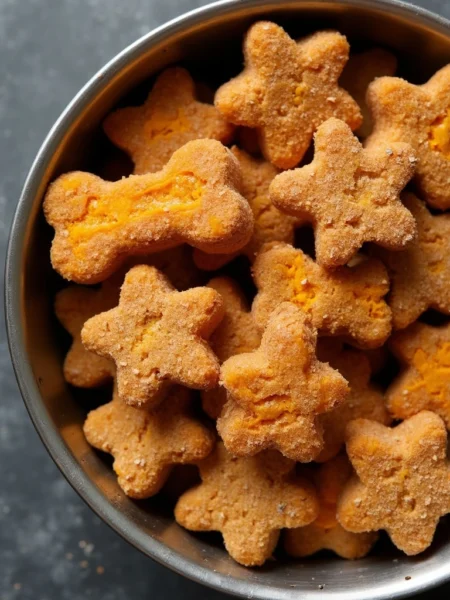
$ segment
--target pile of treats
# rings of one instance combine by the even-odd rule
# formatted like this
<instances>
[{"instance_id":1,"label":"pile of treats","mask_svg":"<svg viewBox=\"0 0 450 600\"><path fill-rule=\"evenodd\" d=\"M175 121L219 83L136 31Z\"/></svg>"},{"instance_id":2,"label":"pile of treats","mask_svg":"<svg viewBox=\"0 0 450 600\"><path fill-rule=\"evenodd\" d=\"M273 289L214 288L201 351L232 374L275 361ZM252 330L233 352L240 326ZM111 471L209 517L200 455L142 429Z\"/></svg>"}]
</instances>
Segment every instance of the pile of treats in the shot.
<instances>
[{"instance_id":1,"label":"pile of treats","mask_svg":"<svg viewBox=\"0 0 450 600\"><path fill-rule=\"evenodd\" d=\"M431 544L439 519L450 511L450 471L446 456L450 411L450 324L430 325L422 317L428 310L450 315L450 206L450 64L420 86L395 77L396 58L382 48L350 56L347 39L336 31L320 31L296 42L274 22L256 22L244 37L245 70L216 90L214 105L198 101L198 85L184 68L172 67L160 74L144 104L115 111L104 120L104 133L134 162L134 174L112 182L82 171L64 174L50 185L43 205L47 221L56 230L50 254L54 269L72 284L56 294L56 316L74 339L63 366L66 381L86 389L113 383L112 401L89 412L83 429L90 445L112 455L119 486L130 498L149 498L163 489L173 465L196 464L202 481L179 497L175 509L176 523L192 531L220 531L229 554L244 566L262 565L273 553L279 541L289 555L301 558L326 548L349 560L367 555L383 529L408 556L420 553ZM390 355L401 367L382 388L372 381ZM246 281L228 276L239 261L249 264ZM307 253L301 239L313 229L315 250ZM254 299L243 293L255 285Z\"/></svg>"}]
</instances>

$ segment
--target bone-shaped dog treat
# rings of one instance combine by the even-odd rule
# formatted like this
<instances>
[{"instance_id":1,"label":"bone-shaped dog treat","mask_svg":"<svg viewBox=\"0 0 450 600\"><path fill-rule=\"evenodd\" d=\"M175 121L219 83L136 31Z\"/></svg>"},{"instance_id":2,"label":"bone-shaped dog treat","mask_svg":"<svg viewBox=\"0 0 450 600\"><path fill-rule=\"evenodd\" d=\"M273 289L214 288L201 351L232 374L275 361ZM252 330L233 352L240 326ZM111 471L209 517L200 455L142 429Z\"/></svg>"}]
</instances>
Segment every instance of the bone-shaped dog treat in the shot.
<instances>
[{"instance_id":1,"label":"bone-shaped dog treat","mask_svg":"<svg viewBox=\"0 0 450 600\"><path fill-rule=\"evenodd\" d=\"M337 32L331 31L318 32L296 43L280 26L270 22L257 22L249 29L244 42L245 69L242 73L221 87L216 93L215 105L226 118L235 124L257 128L263 153L275 166L286 169L294 167L302 158L308 148L314 132L321 123L332 116L343 119L354 130L361 124L361 115L359 107L349 94L339 87L337 81L348 58L349 46L345 37Z\"/></svg>"},{"instance_id":2,"label":"bone-shaped dog treat","mask_svg":"<svg viewBox=\"0 0 450 600\"><path fill-rule=\"evenodd\" d=\"M147 498L155 494L161 489L175 464L195 463L203 459L210 453L214 446L215 437L213 433L193 417L190 410L190 393L184 388L176 387L171 391L167 399L170 409L165 404L152 411L142 408L136 408L128 405L120 399L115 387L112 401L90 412L84 424L83 430L89 443L95 447L114 456L113 468L117 475L119 485L128 496L139 499Z\"/></svg>"},{"instance_id":3,"label":"bone-shaped dog treat","mask_svg":"<svg viewBox=\"0 0 450 600\"><path fill-rule=\"evenodd\" d=\"M315 156L311 163L301 168L279 174L270 185L270 198L276 207L286 213L312 222L315 232L316 260L322 267L331 268L346 264L365 242L374 242L391 250L402 250L415 236L415 219L402 203L399 194L414 173L415 157L409 144L382 142L365 150L345 122L330 118L319 127L315 135Z\"/></svg>"},{"instance_id":4,"label":"bone-shaped dog treat","mask_svg":"<svg viewBox=\"0 0 450 600\"><path fill-rule=\"evenodd\" d=\"M365 533L352 533L345 530L338 522L336 517L337 503L341 492L352 473L351 465L345 455L340 455L321 466L314 474L313 481L317 490L320 508L319 514L316 520L311 524L301 528L288 530L285 534L285 549L289 555L297 557L305 557L324 549L331 550L343 558L350 559L361 558L367 554L377 539L379 534L373 532Z\"/></svg>"},{"instance_id":5,"label":"bone-shaped dog treat","mask_svg":"<svg viewBox=\"0 0 450 600\"><path fill-rule=\"evenodd\" d=\"M418 158L415 180L423 193L424 199L433 207L444 210L450 208L450 197L448 184L450 177L450 64L437 72L429 81L422 85L414 85L400 78L390 77L380 77L368 87L367 101L373 115L374 125L373 132L367 140L367 146L382 144L389 142L405 142L411 145Z\"/></svg>"},{"instance_id":6,"label":"bone-shaped dog treat","mask_svg":"<svg viewBox=\"0 0 450 600\"><path fill-rule=\"evenodd\" d=\"M99 354L113 359L116 364L118 392L121 399L131 405L156 405L161 399L161 394L171 382L192 388L205 389L215 387L219 376L219 362L205 341L223 318L223 304L220 296L215 290L204 287L195 288L182 292L175 291L164 276L153 267L142 265L133 268L128 272L121 290L119 305L111 310L89 319L82 329L82 341L86 348Z\"/></svg>"},{"instance_id":7,"label":"bone-shaped dog treat","mask_svg":"<svg viewBox=\"0 0 450 600\"><path fill-rule=\"evenodd\" d=\"M282 303L271 315L259 349L253 352L232 357L223 364L221 370L221 379L228 393L228 400L217 423L217 429L229 452L241 456L253 455L267 448L279 450L284 456L299 462L308 462L314 459L323 448L322 429L318 417L342 403L348 392L347 381L327 364L319 362L316 357L317 332L311 325L309 317L291 303Z\"/></svg>"},{"instance_id":8,"label":"bone-shaped dog treat","mask_svg":"<svg viewBox=\"0 0 450 600\"><path fill-rule=\"evenodd\" d=\"M361 419L351 422L347 429L347 453L357 474L346 484L338 503L337 518L346 530L357 533L386 530L394 544L408 555L415 555L425 550L431 543L440 517L450 512L450 466L446 458L447 444L447 433L442 419L432 412L422 411L392 429L375 422Z\"/></svg>"},{"instance_id":9,"label":"bone-shaped dog treat","mask_svg":"<svg viewBox=\"0 0 450 600\"><path fill-rule=\"evenodd\" d=\"M265 245L253 265L254 280L259 290L252 307L255 320L261 327L265 326L271 313L281 302L288 301L292 302L311 315L313 325L318 329L321 335L342 335L352 343L365 348L381 346L387 339L391 331L391 312L383 298L388 293L389 283L386 270L380 261L372 259L363 261L352 267L344 266L332 271L326 271L300 250L295 249L288 244L274 243Z\"/></svg>"},{"instance_id":10,"label":"bone-shaped dog treat","mask_svg":"<svg viewBox=\"0 0 450 600\"><path fill-rule=\"evenodd\" d=\"M194 82L188 71L179 67L165 69L158 77L146 101L142 106L119 109L108 116L104 123L104 130L113 143L127 152L135 164L134 174L141 174L158 171L163 168L174 152L190 141L198 139L215 139L225 144L231 141L234 127L224 119L214 106L199 102L196 98Z\"/></svg>"},{"instance_id":11,"label":"bone-shaped dog treat","mask_svg":"<svg viewBox=\"0 0 450 600\"><path fill-rule=\"evenodd\" d=\"M181 496L175 508L175 518L180 525L192 531L218 531L222 533L226 549L234 560L246 566L262 565L271 555L275 548L282 528L300 527L308 524L316 518L318 513L318 505L315 490L310 483L294 474L295 463L280 456L263 453L255 457L237 458L229 454L221 443L218 443L214 452L199 464L202 483Z\"/></svg>"},{"instance_id":12,"label":"bone-shaped dog treat","mask_svg":"<svg viewBox=\"0 0 450 600\"><path fill-rule=\"evenodd\" d=\"M152 174L131 176L116 182L108 182L88 173L76 172L63 175L50 185L43 205L47 221L56 229L51 252L52 265L63 277L82 283L95 283L103 280L120 267L127 256L147 254L186 242L206 252L235 252L247 243L253 231L253 216L247 201L237 191L241 184L239 164L231 152L215 140L196 140L188 143L175 153L162 171Z\"/></svg>"}]
</instances>

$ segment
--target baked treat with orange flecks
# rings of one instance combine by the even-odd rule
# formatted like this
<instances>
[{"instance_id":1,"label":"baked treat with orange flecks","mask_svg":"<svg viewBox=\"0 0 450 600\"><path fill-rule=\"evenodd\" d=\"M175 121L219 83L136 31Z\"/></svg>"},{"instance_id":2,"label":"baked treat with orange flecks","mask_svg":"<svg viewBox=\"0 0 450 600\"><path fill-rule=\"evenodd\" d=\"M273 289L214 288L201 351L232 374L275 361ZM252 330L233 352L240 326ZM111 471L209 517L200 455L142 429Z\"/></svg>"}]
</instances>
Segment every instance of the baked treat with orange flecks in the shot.
<instances>
[{"instance_id":1,"label":"baked treat with orange flecks","mask_svg":"<svg viewBox=\"0 0 450 600\"><path fill-rule=\"evenodd\" d=\"M372 113L374 123L373 132L366 141L367 146L383 144L391 142L405 142L411 145L418 159L415 176L415 180L423 194L425 200L430 206L443 210L450 208L450 195L448 191L448 182L450 178L450 64L438 71L429 81L422 85L414 85L400 78L390 77L381 77L370 84L367 95L367 102Z\"/></svg>"},{"instance_id":2,"label":"baked treat with orange flecks","mask_svg":"<svg viewBox=\"0 0 450 600\"><path fill-rule=\"evenodd\" d=\"M203 459L212 451L215 441L215 435L192 416L190 409L190 399L188 390L176 386L169 394L167 400L171 407L161 406L152 411L127 405L118 395L116 387L112 401L90 412L83 426L84 433L88 442L96 448L114 456L113 468L118 478L118 483L127 496L138 499L147 498L154 495L161 489L175 464L195 463Z\"/></svg>"},{"instance_id":3,"label":"baked treat with orange flecks","mask_svg":"<svg viewBox=\"0 0 450 600\"><path fill-rule=\"evenodd\" d=\"M244 566L259 566L270 558L278 541L281 529L305 526L314 520L318 513L318 504L314 487L307 481L294 474L295 463L277 454L263 453L255 457L237 458L228 453L222 443L218 443L213 453L199 464L202 483L181 496L175 508L175 517L178 524L192 531L218 531L222 533L226 549L233 559Z\"/></svg>"},{"instance_id":4,"label":"baked treat with orange flecks","mask_svg":"<svg viewBox=\"0 0 450 600\"><path fill-rule=\"evenodd\" d=\"M153 267L143 265L133 267L127 274L121 290L119 303L117 307L93 317L86 322L82 331L82 342L87 349L112 359L116 363L118 394L122 400L133 406L155 406L161 399L162 394L170 384L178 384L197 389L207 389L216 386L219 376L219 363L206 340L222 319L224 312L222 299L214 289L203 287L195 288L182 292L177 292L160 272Z\"/></svg>"},{"instance_id":5,"label":"baked treat with orange flecks","mask_svg":"<svg viewBox=\"0 0 450 600\"><path fill-rule=\"evenodd\" d=\"M352 267L344 266L329 272L321 267L303 252L287 244L274 243L265 245L253 265L253 277L258 290L252 309L256 323L263 328L267 323L271 313L281 302L291 301L311 316L313 325L318 329L320 335L333 336L342 336L351 343L363 348L372 348L383 345L391 333L391 312L384 299L389 289L389 282L386 270L380 261L374 259L364 260Z\"/></svg>"},{"instance_id":6,"label":"baked treat with orange flecks","mask_svg":"<svg viewBox=\"0 0 450 600\"><path fill-rule=\"evenodd\" d=\"M394 329L403 329L418 319L422 313L431 308L450 316L450 298L448 282L450 275L450 214L432 215L427 209L424 203L411 193L406 193L402 196L404 204L413 215L417 224L417 237L403 252L389 252L380 248L373 249L372 253L383 261L388 270L391 283L391 287L388 302L392 311L392 320Z\"/></svg>"},{"instance_id":7,"label":"baked treat with orange flecks","mask_svg":"<svg viewBox=\"0 0 450 600\"><path fill-rule=\"evenodd\" d=\"M377 47L355 54L351 54L349 60L345 66L339 81L340 85L355 99L361 110L363 118L363 122L356 132L360 137L365 138L371 133L373 126L371 113L366 103L366 95L369 84L375 79L382 76L393 76L397 69L397 58L390 52L382 48Z\"/></svg>"},{"instance_id":8,"label":"baked treat with orange flecks","mask_svg":"<svg viewBox=\"0 0 450 600\"><path fill-rule=\"evenodd\" d=\"M221 322L209 338L209 345L221 363L225 361L232 356L253 351L259 346L261 339L261 334L254 321L251 313L248 308L244 295L236 282L227 277L217 277L210 281L207 286L217 291L223 299L225 313ZM213 419L218 419L226 400L226 390L221 386L201 392L203 410Z\"/></svg>"},{"instance_id":9,"label":"baked treat with orange flecks","mask_svg":"<svg viewBox=\"0 0 450 600\"><path fill-rule=\"evenodd\" d=\"M450 324L439 327L434 327L420 323L415 323L406 329L395 334L390 341L391 349L402 364L404 369L387 390L386 395L388 408L395 419L405 419L423 410L429 410L438 414L444 421L450 430Z\"/></svg>"},{"instance_id":10,"label":"baked treat with orange flecks","mask_svg":"<svg viewBox=\"0 0 450 600\"><path fill-rule=\"evenodd\" d=\"M309 556L323 550L331 550L341 557L348 559L356 559L364 557L370 550L378 538L378 534L373 532L363 533L352 533L345 530L338 522L336 518L337 501L342 490L352 473L351 465L345 455L339 455L321 466L314 474L313 480L317 491L320 509L317 519L307 526L286 531L284 539L285 548L288 554L295 557L302 557Z\"/></svg>"},{"instance_id":11,"label":"baked treat with orange flecks","mask_svg":"<svg viewBox=\"0 0 450 600\"><path fill-rule=\"evenodd\" d=\"M57 318L73 339L71 346L64 360L63 371L65 380L72 385L83 388L90 388L97 387L109 382L114 374L114 365L112 361L89 351L85 349L81 341L81 331L84 324L88 319L115 306L119 298L120 283L115 277L105 281L99 289L93 289L86 287L71 285L57 293L54 307Z\"/></svg>"},{"instance_id":12,"label":"baked treat with orange flecks","mask_svg":"<svg viewBox=\"0 0 450 600\"><path fill-rule=\"evenodd\" d=\"M349 47L346 37L334 31L320 31L296 42L279 26L274 23L262 21L256 23L249 29L244 42L245 67L242 73L219 88L215 97L215 105L226 119L236 124L258 129L261 150L266 158L279 168L288 169L298 164L309 147L314 132L321 123L331 117L341 118L353 129L359 127L362 121L360 110L357 104L348 93L338 86L338 79L348 59Z\"/></svg>"},{"instance_id":13,"label":"baked treat with orange flecks","mask_svg":"<svg viewBox=\"0 0 450 600\"><path fill-rule=\"evenodd\" d=\"M253 352L231 357L221 367L221 380L228 393L228 398L217 424L217 429L228 451L237 456L250 456L266 449L276 449L290 459L301 462L313 461L323 448L322 428L320 422L320 416L338 406L343 402L349 390L346 380L327 364L319 362L316 357L317 332L312 326L309 317L293 304L287 302L281 304L272 314L263 335L260 347Z\"/></svg>"},{"instance_id":14,"label":"baked treat with orange flecks","mask_svg":"<svg viewBox=\"0 0 450 600\"><path fill-rule=\"evenodd\" d=\"M345 442L345 432L347 424L351 421L358 418L365 418L388 425L392 420L387 409L384 397L380 389L370 382L371 372L371 365L366 355L361 351L350 349L343 349L341 345L328 338L320 338L317 353L319 360L329 363L331 367L339 372L348 382L350 391L344 401L336 408L320 417L321 424L323 428L324 448L314 460L324 463L338 454Z\"/></svg>"},{"instance_id":15,"label":"baked treat with orange flecks","mask_svg":"<svg viewBox=\"0 0 450 600\"><path fill-rule=\"evenodd\" d=\"M282 241L293 244L295 226L300 224L302 221L282 213L272 204L269 198L269 186L273 179L279 172L276 168L265 160L254 158L235 146L231 150L238 160L241 168L243 184L242 189L243 196L248 200L254 216L254 230L249 242L238 253L230 254L208 254L194 249L194 259L198 267L205 270L216 270L233 259L239 254L243 254L252 262L264 243L275 241Z\"/></svg>"},{"instance_id":16,"label":"baked treat with orange flecks","mask_svg":"<svg viewBox=\"0 0 450 600\"><path fill-rule=\"evenodd\" d=\"M306 166L279 174L272 182L269 193L271 202L282 212L312 222L315 234L316 262L326 268L334 268L347 263L365 242L373 242L391 250L402 250L413 240L416 230L414 217L402 204L399 195L402 190L414 173L415 156L409 144L382 141L365 149L345 122L332 118L320 125L315 134L315 152L313 161Z\"/></svg>"},{"instance_id":17,"label":"baked treat with orange flecks","mask_svg":"<svg viewBox=\"0 0 450 600\"><path fill-rule=\"evenodd\" d=\"M450 466L446 458L447 446L447 433L442 419L433 412L423 411L391 429L373 421L358 419L349 424L347 430L347 453L357 474L346 485L339 499L337 511L338 522L347 530L356 533L386 530L394 544L407 555L415 555L425 550L431 543L440 517L450 512Z\"/></svg>"},{"instance_id":18,"label":"baked treat with orange flecks","mask_svg":"<svg viewBox=\"0 0 450 600\"><path fill-rule=\"evenodd\" d=\"M179 67L165 69L158 77L146 101L142 106L122 108L110 114L104 122L104 131L112 142L126 152L135 164L134 174L144 174L161 170L168 161L174 152L190 141L200 139L214 139L226 144L232 140L234 127L224 119L214 106L200 102L196 98L195 83L187 70Z\"/></svg>"},{"instance_id":19,"label":"baked treat with orange flecks","mask_svg":"<svg viewBox=\"0 0 450 600\"><path fill-rule=\"evenodd\" d=\"M80 283L96 283L105 279L118 269L128 257L152 253L186 243L212 253L235 252L247 244L253 232L253 215L248 203L240 194L241 178L239 165L232 153L216 140L198 140L190 142L175 152L163 170L157 173L134 175L116 182L107 182L89 173L77 172L64 174L49 186L44 202L44 210L47 221L56 229L51 251L52 266L65 278Z\"/></svg>"}]
</instances>

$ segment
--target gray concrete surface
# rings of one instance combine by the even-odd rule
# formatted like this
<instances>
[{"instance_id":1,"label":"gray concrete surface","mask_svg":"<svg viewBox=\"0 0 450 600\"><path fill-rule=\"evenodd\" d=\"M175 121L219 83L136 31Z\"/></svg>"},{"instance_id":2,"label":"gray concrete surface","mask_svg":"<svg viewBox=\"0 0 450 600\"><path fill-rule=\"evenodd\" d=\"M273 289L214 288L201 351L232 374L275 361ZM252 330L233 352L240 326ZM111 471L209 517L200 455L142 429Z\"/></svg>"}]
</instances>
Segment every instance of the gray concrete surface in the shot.
<instances>
[{"instance_id":1,"label":"gray concrete surface","mask_svg":"<svg viewBox=\"0 0 450 600\"><path fill-rule=\"evenodd\" d=\"M26 414L11 367L2 320L0 329L0 600L83 600L91 598L105 600L192 599L202 594L212 600L226 597L221 594L205 590L147 559L119 538L89 510L65 481L45 451ZM169 19L206 2L199 0L0 0L0 263L3 265L9 226L25 175L45 135L61 111L86 80L111 57L137 37ZM415 3L450 17L450 2L446 0L422 0ZM428 598L448 597L450 591L449 587L427 594Z\"/></svg>"}]
</instances>

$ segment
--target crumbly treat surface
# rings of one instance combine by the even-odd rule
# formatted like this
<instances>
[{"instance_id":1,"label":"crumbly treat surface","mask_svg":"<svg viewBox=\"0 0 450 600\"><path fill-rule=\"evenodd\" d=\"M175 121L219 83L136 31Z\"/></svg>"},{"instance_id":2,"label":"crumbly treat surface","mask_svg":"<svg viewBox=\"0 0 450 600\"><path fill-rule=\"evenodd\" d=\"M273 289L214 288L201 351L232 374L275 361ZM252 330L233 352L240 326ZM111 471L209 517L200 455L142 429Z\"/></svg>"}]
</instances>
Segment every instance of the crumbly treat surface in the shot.
<instances>
[{"instance_id":1,"label":"crumbly treat surface","mask_svg":"<svg viewBox=\"0 0 450 600\"><path fill-rule=\"evenodd\" d=\"M237 458L228 453L222 443L218 443L214 452L206 459L199 464L202 483L181 496L175 508L175 518L179 524L193 531L221 531L226 548L233 559L245 566L253 566L262 565L271 555L277 543L281 528L301 527L313 521L318 513L318 504L315 490L309 482L294 475L294 463L276 454L263 453L255 457Z\"/></svg>"},{"instance_id":2,"label":"crumbly treat surface","mask_svg":"<svg viewBox=\"0 0 450 600\"><path fill-rule=\"evenodd\" d=\"M281 211L312 223L315 234L316 260L322 267L331 268L346 264L365 242L374 242L391 250L400 250L413 240L416 231L414 218L400 200L399 194L414 173L416 159L411 147L404 143L380 142L365 149L343 121L332 118L320 125L315 134L315 152L313 161L306 166L279 174L270 185L270 200Z\"/></svg>"},{"instance_id":3,"label":"crumbly treat surface","mask_svg":"<svg viewBox=\"0 0 450 600\"><path fill-rule=\"evenodd\" d=\"M446 458L447 438L445 426L441 418L429 411L423 411L391 429L373 421L358 419L349 424L347 430L347 453L357 474L346 485L338 503L337 519L346 530L357 533L381 530L386 530L394 544L407 555L415 555L425 550L431 543L440 517L450 512L450 466Z\"/></svg>"},{"instance_id":4,"label":"crumbly treat surface","mask_svg":"<svg viewBox=\"0 0 450 600\"><path fill-rule=\"evenodd\" d=\"M119 109L108 116L104 123L104 131L113 143L128 153L135 165L134 174L144 174L161 170L171 157L174 152L190 141L200 139L215 139L225 144L231 141L233 135L234 127L224 119L214 106L196 100L195 83L186 69L175 67L164 70L158 77L146 101L142 106Z\"/></svg>"},{"instance_id":5,"label":"crumbly treat surface","mask_svg":"<svg viewBox=\"0 0 450 600\"><path fill-rule=\"evenodd\" d=\"M143 265L132 268L127 274L121 290L119 305L88 320L82 329L82 341L87 349L114 360L117 370L118 395L121 399L131 405L156 405L169 384L180 384L191 388L204 389L215 387L219 376L219 363L206 340L221 320L224 314L223 303L219 294L211 288L202 287L180 292L175 291L166 278L154 267Z\"/></svg>"},{"instance_id":6,"label":"crumbly treat surface","mask_svg":"<svg viewBox=\"0 0 450 600\"><path fill-rule=\"evenodd\" d=\"M316 357L317 332L312 326L310 320L301 310L291 303L282 303L272 314L263 335L260 348L253 352L232 357L223 364L221 370L221 380L228 393L228 400L217 423L217 429L228 450L237 456L253 455L264 449L275 448L287 457L300 462L308 462L314 459L323 448L322 429L317 417L342 403L348 392L348 386L345 379L328 365L318 361Z\"/></svg>"},{"instance_id":7,"label":"crumbly treat surface","mask_svg":"<svg viewBox=\"0 0 450 600\"><path fill-rule=\"evenodd\" d=\"M257 22L249 30L244 41L245 68L242 73L218 89L215 98L215 105L226 118L233 123L258 129L261 148L267 159L279 168L287 169L296 166L303 157L309 146L314 132L320 124L330 117L342 118L353 130L360 126L362 120L359 106L338 84L338 79L348 59L349 47L346 37L334 31L321 31L296 42L279 26L270 22Z\"/></svg>"},{"instance_id":8,"label":"crumbly treat surface","mask_svg":"<svg viewBox=\"0 0 450 600\"><path fill-rule=\"evenodd\" d=\"M365 348L381 346L387 339L391 331L391 312L384 299L389 289L389 281L386 270L382 263L373 259L365 260L352 267L344 266L332 271L328 271L318 265L302 251L287 244L265 244L253 266L253 277L258 290L252 309L256 322L263 328L267 322L271 313L281 302L288 301L294 303L310 316L313 324L321 335L344 336L352 343Z\"/></svg>"}]
</instances>

